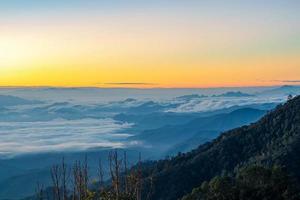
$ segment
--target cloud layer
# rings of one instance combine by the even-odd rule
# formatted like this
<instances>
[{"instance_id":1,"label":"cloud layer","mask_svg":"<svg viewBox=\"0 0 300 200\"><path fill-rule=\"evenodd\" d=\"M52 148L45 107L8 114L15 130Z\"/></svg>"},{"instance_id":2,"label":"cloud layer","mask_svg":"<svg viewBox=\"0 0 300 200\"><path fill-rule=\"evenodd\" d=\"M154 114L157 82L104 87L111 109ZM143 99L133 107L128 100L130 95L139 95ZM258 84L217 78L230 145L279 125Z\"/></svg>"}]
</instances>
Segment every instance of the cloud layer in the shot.
<instances>
[{"instance_id":1,"label":"cloud layer","mask_svg":"<svg viewBox=\"0 0 300 200\"><path fill-rule=\"evenodd\" d=\"M261 106L262 109L270 109L274 105L285 101L288 94L300 94L300 87L285 86L279 88L269 89L262 92L261 88L253 91L249 96L241 95L234 90L186 90L169 89L161 90L157 89L153 90L122 90L116 89L108 90L92 88L78 89L80 88L44 88L28 89L24 88L20 89L0 89L0 94L8 95L12 95L24 97L29 96L34 100L44 100L41 104L10 106L0 106L0 157L29 153L34 153L58 151L82 151L90 148L109 147L121 147L132 144L123 143L128 136L127 132L134 124L123 123L111 119L116 115L122 113L129 114L135 116L140 117L154 113L161 113L170 112L181 113L204 112L230 108L237 106ZM239 94L239 96L230 96L218 95L230 91L235 91L229 94ZM46 99L41 99L36 97L43 97ZM265 105L263 104L273 104L271 106ZM241 90L243 92L249 92Z\"/></svg>"},{"instance_id":2,"label":"cloud layer","mask_svg":"<svg viewBox=\"0 0 300 200\"><path fill-rule=\"evenodd\" d=\"M204 112L218 110L228 108L235 106L244 106L256 104L275 103L280 103L284 101L285 97L280 98L276 97L272 97L268 98L264 97L210 97L206 98L201 98L191 99L183 103L177 107L172 109L166 110L168 112L175 112L179 113L188 112Z\"/></svg>"},{"instance_id":3,"label":"cloud layer","mask_svg":"<svg viewBox=\"0 0 300 200\"><path fill-rule=\"evenodd\" d=\"M74 120L70 121L66 120L58 120L43 122L0 122L0 156L8 156L27 153L35 153L55 151L76 151L85 150L90 148L109 147L121 147L125 144L119 141L129 136L128 134L123 134L122 130L130 127L130 124L120 124L113 120L109 119L103 119L99 120L93 119L83 119L81 120Z\"/></svg>"}]
</instances>

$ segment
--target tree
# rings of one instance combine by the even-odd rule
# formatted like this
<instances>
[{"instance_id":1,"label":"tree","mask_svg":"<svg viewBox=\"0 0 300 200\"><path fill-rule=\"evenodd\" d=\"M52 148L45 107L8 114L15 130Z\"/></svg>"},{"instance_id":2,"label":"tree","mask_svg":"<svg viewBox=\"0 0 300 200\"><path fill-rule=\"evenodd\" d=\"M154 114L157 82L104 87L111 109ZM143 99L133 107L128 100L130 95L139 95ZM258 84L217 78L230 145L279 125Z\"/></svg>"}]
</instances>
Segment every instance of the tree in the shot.
<instances>
[{"instance_id":1,"label":"tree","mask_svg":"<svg viewBox=\"0 0 300 200\"><path fill-rule=\"evenodd\" d=\"M271 200L290 200L295 199L295 200L300 198L299 193L300 195L299 188L296 187L296 183L279 167L275 166L272 168L267 168L260 166L247 166L247 167L240 169L236 176L228 177L229 176L222 177L218 176L214 178L208 182L204 182L200 187L194 189L190 194L185 196L182 200L254 200L258 199Z\"/></svg>"},{"instance_id":2,"label":"tree","mask_svg":"<svg viewBox=\"0 0 300 200\"><path fill-rule=\"evenodd\" d=\"M88 159L86 155L83 162L79 161L75 161L72 167L67 167L64 157L62 160L61 164L52 166L51 171L52 182L51 191L47 198L43 195L46 191L39 184L36 191L36 199L39 200L108 200L141 200L141 189L142 185L141 166L141 154L139 157L139 162L137 166L129 170L128 171L127 155L125 151L122 158L120 157L118 151L116 150L110 152L108 156L109 172L111 184L105 186L104 176L104 172L101 159L99 159L98 174L98 185L100 186L92 189L88 186L91 186L89 175Z\"/></svg>"}]
</instances>

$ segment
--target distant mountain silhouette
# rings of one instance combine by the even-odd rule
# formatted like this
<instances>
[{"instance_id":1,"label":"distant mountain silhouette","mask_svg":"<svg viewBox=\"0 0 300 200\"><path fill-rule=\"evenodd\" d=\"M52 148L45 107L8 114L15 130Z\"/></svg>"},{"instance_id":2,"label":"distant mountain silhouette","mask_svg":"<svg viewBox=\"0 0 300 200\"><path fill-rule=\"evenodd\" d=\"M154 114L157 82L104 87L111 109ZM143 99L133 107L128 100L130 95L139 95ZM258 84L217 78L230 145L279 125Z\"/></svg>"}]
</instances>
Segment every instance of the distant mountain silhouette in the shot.
<instances>
[{"instance_id":1,"label":"distant mountain silhouette","mask_svg":"<svg viewBox=\"0 0 300 200\"><path fill-rule=\"evenodd\" d=\"M275 108L279 103L264 103L262 104L254 104L239 106L234 106L226 108L211 111L203 112L181 112L177 113L171 112L156 112L140 114L141 113L134 113L130 114L126 112L119 114L115 115L113 118L118 121L125 122L133 124L132 128L129 130L135 135L145 130L149 130L158 129L167 126L179 125L183 125L195 119L200 118L229 113L241 109L247 109L251 108L259 110L271 110Z\"/></svg>"},{"instance_id":2,"label":"distant mountain silhouette","mask_svg":"<svg viewBox=\"0 0 300 200\"><path fill-rule=\"evenodd\" d=\"M127 111L128 113L133 114L144 114L156 112L163 111L167 109L175 108L180 104L162 104L152 101L148 101L140 105L134 107L130 107Z\"/></svg>"},{"instance_id":3,"label":"distant mountain silhouette","mask_svg":"<svg viewBox=\"0 0 300 200\"><path fill-rule=\"evenodd\" d=\"M0 95L0 107L12 106L23 105L27 105L41 103L40 101L33 101L17 97L8 95Z\"/></svg>"},{"instance_id":4,"label":"distant mountain silhouette","mask_svg":"<svg viewBox=\"0 0 300 200\"><path fill-rule=\"evenodd\" d=\"M229 113L224 113L206 117L200 117L196 118L185 124L179 125L170 125L166 126L156 129L143 131L141 134L131 137L131 140L136 140L143 141L147 145L159 147L161 151L171 148L173 149L167 152L172 154L180 151L184 151L192 149L191 147L196 147L200 144L209 141L214 138L220 133L227 130L252 123L262 117L267 111L249 108L242 108ZM174 148L175 144L179 149ZM191 143L187 142L190 141Z\"/></svg>"},{"instance_id":5,"label":"distant mountain silhouette","mask_svg":"<svg viewBox=\"0 0 300 200\"><path fill-rule=\"evenodd\" d=\"M193 99L204 98L209 97L205 95L192 94L190 95L185 95L177 97L175 98L178 100L189 100Z\"/></svg>"},{"instance_id":6,"label":"distant mountain silhouette","mask_svg":"<svg viewBox=\"0 0 300 200\"><path fill-rule=\"evenodd\" d=\"M264 91L259 94L270 95L285 95L287 96L291 94L292 95L299 95L300 93L300 86L287 85L283 85L283 86L276 88Z\"/></svg>"},{"instance_id":7,"label":"distant mountain silhouette","mask_svg":"<svg viewBox=\"0 0 300 200\"><path fill-rule=\"evenodd\" d=\"M235 173L237 169L246 166L257 164L268 166L277 165L285 167L288 172L299 180L300 178L300 161L299 157L300 153L300 95L284 104L279 106L256 123L229 131L221 135L216 139L209 143L205 144L190 152L182 154L170 159L146 163L143 170L143 175L145 179L144 195L149 195L150 190L150 199L161 200L168 200L179 199L186 194L191 192L193 188L200 186L203 181L207 181L218 175ZM152 181L149 184L150 176Z\"/></svg>"},{"instance_id":8,"label":"distant mountain silhouette","mask_svg":"<svg viewBox=\"0 0 300 200\"><path fill-rule=\"evenodd\" d=\"M213 95L213 97L251 97L255 96L255 95L244 93L243 93L239 91L237 92L229 92L219 95Z\"/></svg>"}]
</instances>

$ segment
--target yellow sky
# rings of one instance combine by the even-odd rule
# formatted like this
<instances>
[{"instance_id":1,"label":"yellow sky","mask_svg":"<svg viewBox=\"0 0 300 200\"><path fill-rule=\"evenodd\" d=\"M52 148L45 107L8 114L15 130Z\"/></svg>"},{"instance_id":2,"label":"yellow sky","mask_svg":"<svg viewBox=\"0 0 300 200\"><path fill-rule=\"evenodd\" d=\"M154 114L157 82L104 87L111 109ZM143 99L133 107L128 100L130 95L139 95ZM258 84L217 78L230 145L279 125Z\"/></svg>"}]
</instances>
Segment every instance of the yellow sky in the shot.
<instances>
[{"instance_id":1,"label":"yellow sky","mask_svg":"<svg viewBox=\"0 0 300 200\"><path fill-rule=\"evenodd\" d=\"M39 18L28 16L18 16L6 21L0 21L0 86L86 86L109 87L204 87L273 85L279 83L273 80L300 80L300 45L299 30L294 28L297 21L290 23L286 19L278 22L253 20L250 15L239 21L235 18L218 16L198 16L198 9L188 12L172 12L152 11L148 13L128 12L114 16L110 14L58 17L43 16Z\"/></svg>"}]
</instances>

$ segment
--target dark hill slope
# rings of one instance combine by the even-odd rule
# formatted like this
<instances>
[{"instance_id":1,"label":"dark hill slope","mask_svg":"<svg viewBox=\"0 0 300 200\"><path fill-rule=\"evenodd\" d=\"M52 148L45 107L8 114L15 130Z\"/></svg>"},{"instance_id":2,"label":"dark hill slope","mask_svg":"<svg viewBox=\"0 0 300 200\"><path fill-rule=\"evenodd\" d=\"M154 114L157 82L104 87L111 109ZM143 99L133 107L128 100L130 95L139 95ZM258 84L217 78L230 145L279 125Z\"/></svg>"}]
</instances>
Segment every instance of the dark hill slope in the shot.
<instances>
[{"instance_id":1,"label":"dark hill slope","mask_svg":"<svg viewBox=\"0 0 300 200\"><path fill-rule=\"evenodd\" d=\"M299 179L300 175L300 98L299 96L284 104L279 106L256 123L226 132L210 143L201 146L197 149L188 153L177 156L169 160L164 160L152 163L144 166L143 176L147 177L144 186L144 196L148 195L151 190L150 199L157 200L172 200L181 198L185 194L190 192L195 187L199 186L203 181L208 180L217 175L234 173L239 168L250 164L259 163L265 165L270 165L277 164L286 167L287 170ZM149 181L150 175L152 180L151 188Z\"/></svg>"}]
</instances>

